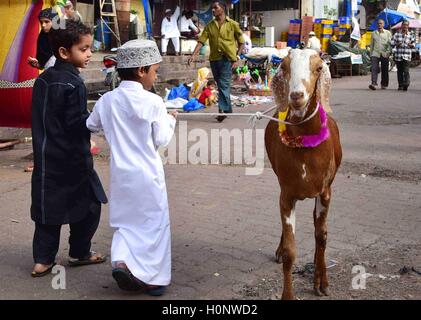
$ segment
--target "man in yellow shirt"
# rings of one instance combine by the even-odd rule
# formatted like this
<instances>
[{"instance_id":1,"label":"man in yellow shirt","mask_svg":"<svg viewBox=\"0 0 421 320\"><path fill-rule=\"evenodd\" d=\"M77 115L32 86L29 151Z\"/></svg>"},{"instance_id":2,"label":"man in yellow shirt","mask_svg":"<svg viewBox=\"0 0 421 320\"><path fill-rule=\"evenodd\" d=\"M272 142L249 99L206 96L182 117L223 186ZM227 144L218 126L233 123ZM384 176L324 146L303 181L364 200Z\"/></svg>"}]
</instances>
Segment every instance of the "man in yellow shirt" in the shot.
<instances>
[{"instance_id":1,"label":"man in yellow shirt","mask_svg":"<svg viewBox=\"0 0 421 320\"><path fill-rule=\"evenodd\" d=\"M231 89L232 69L237 67L240 55L243 50L245 41L238 23L226 16L226 5L221 1L214 1L212 5L212 11L215 18L206 26L191 57L189 58L188 63L192 63L207 40L209 40L210 50L210 60L213 77L217 83L219 94L219 113L232 113L231 98L230 100ZM217 117L218 122L221 122L227 117L222 115Z\"/></svg>"}]
</instances>

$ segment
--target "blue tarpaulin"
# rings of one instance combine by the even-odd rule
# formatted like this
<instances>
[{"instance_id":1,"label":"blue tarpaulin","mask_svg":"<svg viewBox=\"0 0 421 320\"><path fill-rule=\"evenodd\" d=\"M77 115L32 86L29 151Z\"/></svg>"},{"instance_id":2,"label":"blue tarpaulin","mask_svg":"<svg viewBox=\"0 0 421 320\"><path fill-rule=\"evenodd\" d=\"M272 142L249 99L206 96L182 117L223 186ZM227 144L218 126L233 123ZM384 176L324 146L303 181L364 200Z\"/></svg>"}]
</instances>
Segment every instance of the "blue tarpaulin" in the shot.
<instances>
[{"instance_id":1,"label":"blue tarpaulin","mask_svg":"<svg viewBox=\"0 0 421 320\"><path fill-rule=\"evenodd\" d=\"M143 5L144 9L146 25L148 36L151 39L153 35L152 32L152 14L150 4L148 0L142 0Z\"/></svg>"},{"instance_id":2,"label":"blue tarpaulin","mask_svg":"<svg viewBox=\"0 0 421 320\"><path fill-rule=\"evenodd\" d=\"M413 19L409 17L404 13L400 12L386 8L377 16L375 22L370 26L369 31L373 31L377 29L377 21L382 18L385 22L385 28L388 29L395 25L396 24L404 20L408 20Z\"/></svg>"}]
</instances>

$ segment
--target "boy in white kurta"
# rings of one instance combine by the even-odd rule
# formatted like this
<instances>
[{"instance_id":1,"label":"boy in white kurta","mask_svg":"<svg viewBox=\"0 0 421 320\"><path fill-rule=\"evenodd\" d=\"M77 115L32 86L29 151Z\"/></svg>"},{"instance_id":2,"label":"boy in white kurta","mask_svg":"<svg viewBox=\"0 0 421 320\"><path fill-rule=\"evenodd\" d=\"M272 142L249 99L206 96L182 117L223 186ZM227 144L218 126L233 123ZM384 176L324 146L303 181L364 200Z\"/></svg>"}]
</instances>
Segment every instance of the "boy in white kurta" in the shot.
<instances>
[{"instance_id":1,"label":"boy in white kurta","mask_svg":"<svg viewBox=\"0 0 421 320\"><path fill-rule=\"evenodd\" d=\"M117 52L117 68L122 81L119 87L101 97L87 121L88 128L95 132L103 129L111 151L110 176L110 195L109 206L110 224L115 230L112 242L111 255L113 266L113 276L121 289L133 291L146 289L150 295L161 295L171 279L171 250L169 212L163 165L157 147L168 145L173 135L176 122L176 113L169 115L162 99L157 95L149 92L156 78L156 72L162 59L155 42L148 40L132 40L123 45Z\"/></svg>"}]
</instances>

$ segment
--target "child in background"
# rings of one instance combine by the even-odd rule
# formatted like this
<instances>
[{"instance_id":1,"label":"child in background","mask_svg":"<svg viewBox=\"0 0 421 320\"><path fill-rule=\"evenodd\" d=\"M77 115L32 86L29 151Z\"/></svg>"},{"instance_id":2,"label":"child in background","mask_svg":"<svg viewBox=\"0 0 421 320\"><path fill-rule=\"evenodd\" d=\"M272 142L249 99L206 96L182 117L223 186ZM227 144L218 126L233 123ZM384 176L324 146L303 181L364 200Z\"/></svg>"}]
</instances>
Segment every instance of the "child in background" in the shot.
<instances>
[{"instance_id":1,"label":"child in background","mask_svg":"<svg viewBox=\"0 0 421 320\"><path fill-rule=\"evenodd\" d=\"M120 47L117 53L117 70L122 81L118 88L102 96L97 102L91 115L87 121L88 128L93 132L103 129L111 150L110 177L110 225L115 231L112 242L111 255L113 269L112 275L121 289L128 291L144 291L153 296L162 295L171 280L171 239L168 203L163 164L157 148L169 144L174 133L176 112L169 114L161 97L148 91L152 88L162 58L155 42L148 40L131 40Z\"/></svg>"},{"instance_id":2,"label":"child in background","mask_svg":"<svg viewBox=\"0 0 421 320\"><path fill-rule=\"evenodd\" d=\"M217 101L215 93L216 87L216 81L214 80L209 80L206 86L202 92L199 98L199 102L206 106L207 107L214 105Z\"/></svg>"},{"instance_id":3,"label":"child in background","mask_svg":"<svg viewBox=\"0 0 421 320\"><path fill-rule=\"evenodd\" d=\"M52 8L48 8L43 10L39 13L38 18L40 23L41 29L37 42L37 49L36 58L28 57L28 63L33 67L42 70L47 69L55 64L56 58L53 53L48 37L48 35L52 27L52 21L58 14L51 9Z\"/></svg>"}]
</instances>

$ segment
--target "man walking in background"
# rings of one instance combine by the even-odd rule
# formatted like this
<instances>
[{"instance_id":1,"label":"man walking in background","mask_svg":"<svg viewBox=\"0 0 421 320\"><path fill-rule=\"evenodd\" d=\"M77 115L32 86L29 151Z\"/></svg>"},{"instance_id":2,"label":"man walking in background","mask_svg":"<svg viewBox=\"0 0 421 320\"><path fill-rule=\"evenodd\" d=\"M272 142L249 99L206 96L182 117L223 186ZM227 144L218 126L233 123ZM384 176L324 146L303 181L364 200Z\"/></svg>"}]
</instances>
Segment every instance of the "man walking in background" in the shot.
<instances>
[{"instance_id":1,"label":"man walking in background","mask_svg":"<svg viewBox=\"0 0 421 320\"><path fill-rule=\"evenodd\" d=\"M378 29L372 33L371 44L370 43L371 53L371 83L368 87L372 90L377 90L377 82L379 71L379 62L381 66L381 89L387 89L389 82L389 57L391 53L391 42L392 36L390 31L384 29L384 20L380 19L378 21Z\"/></svg>"},{"instance_id":2,"label":"man walking in background","mask_svg":"<svg viewBox=\"0 0 421 320\"><path fill-rule=\"evenodd\" d=\"M407 90L410 84L410 80L409 67L412 56L412 51L415 47L415 38L413 34L409 32L409 21L402 21L401 31L396 33L391 40L391 44L393 48L394 59L396 63L397 67L397 74L399 86L398 90L408 91Z\"/></svg>"},{"instance_id":3,"label":"man walking in background","mask_svg":"<svg viewBox=\"0 0 421 320\"><path fill-rule=\"evenodd\" d=\"M244 39L239 24L233 20L226 16L226 4L221 1L214 1L212 5L212 11L215 18L206 26L191 57L188 61L189 65L193 62L203 45L209 40L210 50L210 60L212 72L218 88L219 94L219 113L232 113L232 109L230 96L231 92L232 68L236 68L239 60L239 56L242 52L244 47ZM218 122L222 122L226 117L222 115L217 117Z\"/></svg>"}]
</instances>

